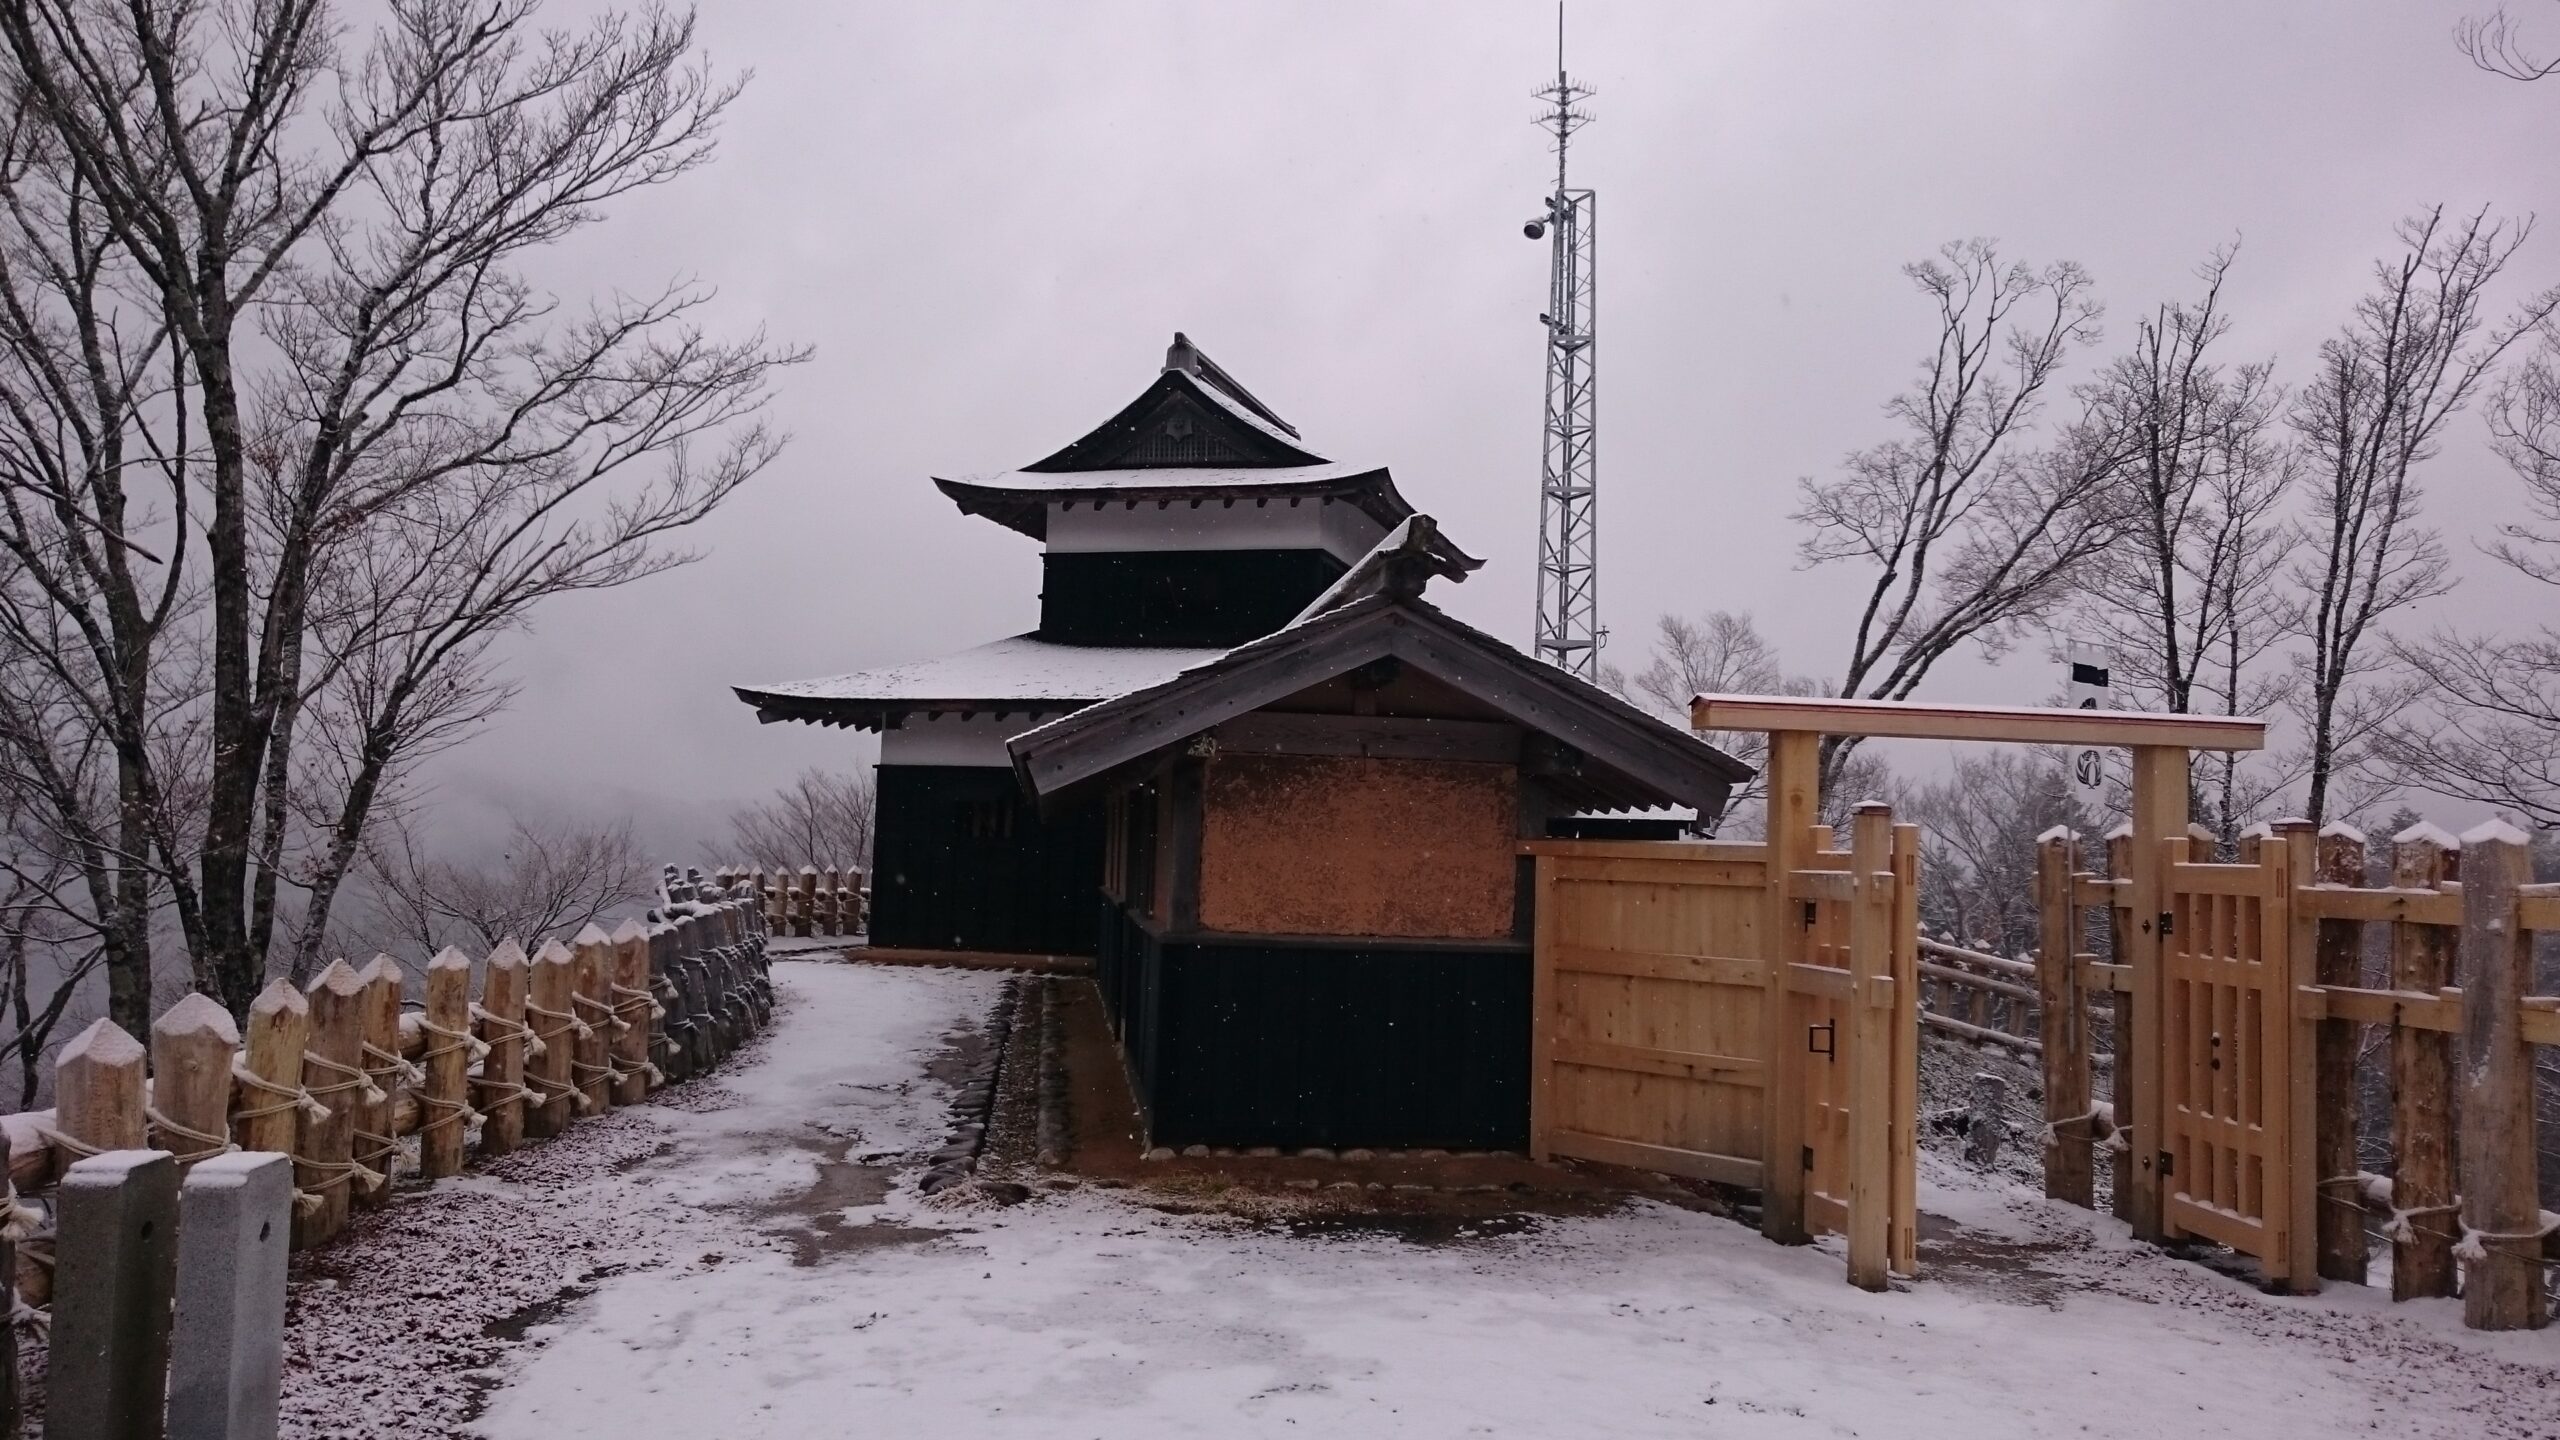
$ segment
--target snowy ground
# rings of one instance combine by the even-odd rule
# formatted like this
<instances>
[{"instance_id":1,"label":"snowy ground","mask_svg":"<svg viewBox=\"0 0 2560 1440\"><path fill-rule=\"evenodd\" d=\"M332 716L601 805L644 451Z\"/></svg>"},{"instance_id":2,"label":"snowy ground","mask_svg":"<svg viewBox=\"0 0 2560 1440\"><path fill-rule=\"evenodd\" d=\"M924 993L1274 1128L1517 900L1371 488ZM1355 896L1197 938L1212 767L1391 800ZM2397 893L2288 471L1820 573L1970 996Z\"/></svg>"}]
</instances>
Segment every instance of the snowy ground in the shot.
<instances>
[{"instance_id":1,"label":"snowy ground","mask_svg":"<svg viewBox=\"0 0 2560 1440\"><path fill-rule=\"evenodd\" d=\"M298 1302L292 1406L304 1435L453 1433L513 1437L1174 1436L1303 1433L1404 1436L2118 1436L2388 1432L2397 1439L2560 1434L2560 1335L2471 1335L2448 1301L2394 1307L2364 1291L2285 1300L2130 1244L2115 1226L1934 1164L1924 1178L1924 1281L1884 1296L1849 1289L1836 1250L1776 1248L1730 1220L1645 1202L1599 1217L1488 1223L1439 1244L1354 1225L1294 1226L1153 1209L1145 1189L1043 1189L1014 1207L914 1195L915 1153L938 1136L955 1067L935 1059L985 1015L1002 978L949 970L777 964L786 1013L710 1092L613 1114L527 1157L403 1202Z\"/></svg>"}]
</instances>

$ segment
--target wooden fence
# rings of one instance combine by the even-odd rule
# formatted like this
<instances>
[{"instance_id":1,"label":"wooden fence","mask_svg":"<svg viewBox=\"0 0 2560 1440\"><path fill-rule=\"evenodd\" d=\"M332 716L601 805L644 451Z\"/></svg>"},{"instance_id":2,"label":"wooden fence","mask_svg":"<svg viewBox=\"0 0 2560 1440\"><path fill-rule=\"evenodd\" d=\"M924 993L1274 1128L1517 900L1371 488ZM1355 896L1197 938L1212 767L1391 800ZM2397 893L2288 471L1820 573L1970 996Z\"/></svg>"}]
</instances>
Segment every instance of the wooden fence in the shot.
<instances>
[{"instance_id":1,"label":"wooden fence","mask_svg":"<svg viewBox=\"0 0 2560 1440\"><path fill-rule=\"evenodd\" d=\"M2534 1046L2560 1046L2560 996L2533 995L2533 936L2560 930L2560 885L2530 883L2528 837L2494 822L2457 839L2423 824L2392 840L2389 886L2367 886L2367 842L2352 829L2287 822L2248 836L2234 865L2193 860L2190 840L2166 839L2146 858L2125 835L2111 837L2107 874L2081 869L2073 836L2048 835L2039 850L2044 945L2037 968L2047 1111L2046 1190L2056 1198L2092 1204L2092 1146L2151 1156L2164 1188L2163 1238L2196 1233L2260 1256L2271 1282L2296 1290L2368 1278L2367 1211L2378 1212L2391 1247L2394 1299L2462 1294L2466 1325L2494 1330L2545 1324L2554 1227L2537 1194ZM2360 1170L2357 1047L2377 1029L2392 1067L2388 1178ZM2106 997L2120 1062L2109 1102L2090 1095L2090 1005ZM2159 955L2159 1030L2141 1034L2134 1003L2147 979L2138 936L2150 936ZM2388 983L2362 985L2365 930L2388 927ZM2113 954L2083 947L2083 920L2095 909L2112 910ZM2145 859L2156 865L2158 914L2141 914L2132 899ZM2137 1166L2116 1165L2118 1213L2139 1210ZM2156 1087L2157 1135L2118 1118L2140 1114L2143 1087Z\"/></svg>"},{"instance_id":2,"label":"wooden fence","mask_svg":"<svg viewBox=\"0 0 2560 1440\"><path fill-rule=\"evenodd\" d=\"M809 866L795 872L786 870L769 873L759 868L728 866L715 871L715 879L724 886L745 885L760 899L768 932L777 937L848 937L864 932L868 923L866 874L859 867Z\"/></svg>"},{"instance_id":3,"label":"wooden fence","mask_svg":"<svg viewBox=\"0 0 2560 1440\"><path fill-rule=\"evenodd\" d=\"M515 940L502 941L481 964L450 948L425 964L422 1001L404 1000L409 978L399 962L381 955L359 969L337 959L301 988L278 978L250 1006L245 1036L222 1005L200 994L186 996L153 1023L147 1045L102 1018L58 1052L54 1110L0 1116L7 1152L0 1272L15 1275L17 1326L0 1326L10 1351L19 1326L45 1333L54 1292L52 1209L44 1194L76 1160L112 1151L160 1150L184 1168L230 1151L280 1151L293 1161L292 1247L319 1246L343 1231L355 1213L383 1206L400 1171L430 1180L460 1172L468 1155L498 1156L712 1067L769 1019L772 994L764 960L764 907L743 892L702 886L698 876L670 881L667 904L609 934L592 924L568 941L546 940L529 957ZM0 1433L16 1434L14 1407L0 1417ZM11 1355L0 1355L0 1372L15 1373Z\"/></svg>"}]
</instances>

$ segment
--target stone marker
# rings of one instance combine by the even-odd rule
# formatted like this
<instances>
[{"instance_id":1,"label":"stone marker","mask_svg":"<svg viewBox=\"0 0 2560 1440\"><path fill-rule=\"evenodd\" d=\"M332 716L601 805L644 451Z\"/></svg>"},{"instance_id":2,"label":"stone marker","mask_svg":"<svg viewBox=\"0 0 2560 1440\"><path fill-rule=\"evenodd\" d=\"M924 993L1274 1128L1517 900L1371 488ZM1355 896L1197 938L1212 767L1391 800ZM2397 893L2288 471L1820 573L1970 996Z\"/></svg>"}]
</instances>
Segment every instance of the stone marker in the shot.
<instances>
[{"instance_id":1,"label":"stone marker","mask_svg":"<svg viewBox=\"0 0 2560 1440\"><path fill-rule=\"evenodd\" d=\"M160 1436L169 1357L169 1326L179 1171L170 1153L127 1149L78 1160L66 1173L58 1191L56 1279L48 1370L47 1432L56 1440L156 1440Z\"/></svg>"},{"instance_id":2,"label":"stone marker","mask_svg":"<svg viewBox=\"0 0 2560 1440\"><path fill-rule=\"evenodd\" d=\"M187 1175L181 1191L182 1229L176 1289L175 1338L169 1376L168 1440L274 1440L278 1427L293 1183L290 1158L279 1154L242 1152L201 1162Z\"/></svg>"}]
</instances>

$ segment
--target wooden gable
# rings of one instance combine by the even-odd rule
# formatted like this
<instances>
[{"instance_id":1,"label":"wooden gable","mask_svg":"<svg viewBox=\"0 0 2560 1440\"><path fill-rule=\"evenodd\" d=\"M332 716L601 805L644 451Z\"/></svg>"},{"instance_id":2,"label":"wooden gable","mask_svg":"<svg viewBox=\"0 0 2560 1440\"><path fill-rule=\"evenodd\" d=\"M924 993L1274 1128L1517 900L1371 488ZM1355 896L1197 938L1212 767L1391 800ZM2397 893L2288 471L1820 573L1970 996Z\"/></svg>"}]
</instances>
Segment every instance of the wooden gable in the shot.
<instances>
[{"instance_id":1,"label":"wooden gable","mask_svg":"<svg viewBox=\"0 0 2560 1440\"><path fill-rule=\"evenodd\" d=\"M1283 468L1327 463L1270 423L1208 392L1206 383L1181 370L1166 370L1130 404L1094 430L1051 455L1022 468L1037 473L1169 468Z\"/></svg>"}]
</instances>

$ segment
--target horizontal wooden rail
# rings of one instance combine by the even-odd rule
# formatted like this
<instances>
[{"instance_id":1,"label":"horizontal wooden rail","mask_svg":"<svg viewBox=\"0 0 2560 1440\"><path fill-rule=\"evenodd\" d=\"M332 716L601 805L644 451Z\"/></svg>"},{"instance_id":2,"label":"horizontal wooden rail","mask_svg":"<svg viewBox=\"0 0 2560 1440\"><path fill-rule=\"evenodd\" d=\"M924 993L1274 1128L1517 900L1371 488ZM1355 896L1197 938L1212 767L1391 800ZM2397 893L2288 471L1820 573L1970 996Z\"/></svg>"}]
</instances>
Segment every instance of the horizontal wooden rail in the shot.
<instances>
[{"instance_id":1,"label":"horizontal wooden rail","mask_svg":"<svg viewBox=\"0 0 2560 1440\"><path fill-rule=\"evenodd\" d=\"M2026 980L2032 980L2038 971L2034 962L1999 956L1923 937L1918 943L1919 952L1986 968Z\"/></svg>"},{"instance_id":2,"label":"horizontal wooden rail","mask_svg":"<svg viewBox=\"0 0 2560 1440\"><path fill-rule=\"evenodd\" d=\"M2462 1033L2462 989L2448 986L2435 993L2314 985L2297 988L2293 1012L2298 1019L2336 1019L2358 1024L2389 1025L2439 1033ZM2519 1032L2528 1044L2560 1046L2560 996L2528 996L2519 1001Z\"/></svg>"},{"instance_id":3,"label":"horizontal wooden rail","mask_svg":"<svg viewBox=\"0 0 2560 1440\"><path fill-rule=\"evenodd\" d=\"M2266 724L2257 718L2114 712L2044 707L1958 706L1886 701L1787 698L1761 695L1703 694L1691 701L1691 728L1702 730L1990 741L2037 744L2167 748L2216 751L2256 751L2264 748Z\"/></svg>"},{"instance_id":4,"label":"horizontal wooden rail","mask_svg":"<svg viewBox=\"0 0 2560 1440\"><path fill-rule=\"evenodd\" d=\"M2036 1003L2040 997L2034 988L2009 981L1985 976L1924 960L1919 963L1917 972L1924 977L1933 978L1991 993L2011 997L2027 1003Z\"/></svg>"},{"instance_id":5,"label":"horizontal wooden rail","mask_svg":"<svg viewBox=\"0 0 2560 1440\"><path fill-rule=\"evenodd\" d=\"M2396 888L2356 888L2334 885L2316 885L2299 888L2295 893L2299 913L2312 918L2331 920L2410 923L2458 927L2462 922L2463 899L2458 886L2436 889Z\"/></svg>"},{"instance_id":6,"label":"horizontal wooden rail","mask_svg":"<svg viewBox=\"0 0 2560 1440\"><path fill-rule=\"evenodd\" d=\"M1968 1039L1997 1043L2025 1053L2041 1053L2042 1046L2035 1037L2014 1035L1994 1029L1978 1026L1930 1011L1922 1010L1921 1015L1923 1025Z\"/></svg>"},{"instance_id":7,"label":"horizontal wooden rail","mask_svg":"<svg viewBox=\"0 0 2560 1440\"><path fill-rule=\"evenodd\" d=\"M2076 958L2082 989L2097 993L2109 992L2131 994L2133 990L2133 971L2130 966L2106 961L2084 954Z\"/></svg>"},{"instance_id":8,"label":"horizontal wooden rail","mask_svg":"<svg viewBox=\"0 0 2560 1440\"><path fill-rule=\"evenodd\" d=\"M2104 879L2085 873L2073 876L2073 904L2085 908L2109 907L2119 903L2130 891L2130 881L2126 879Z\"/></svg>"},{"instance_id":9,"label":"horizontal wooden rail","mask_svg":"<svg viewBox=\"0 0 2560 1440\"><path fill-rule=\"evenodd\" d=\"M1550 1054L1560 1063L1754 1087L1762 1084L1763 1060L1713 1053L1636 1046L1559 1036L1551 1043Z\"/></svg>"}]
</instances>

